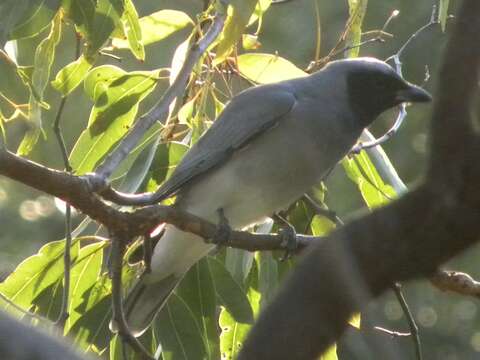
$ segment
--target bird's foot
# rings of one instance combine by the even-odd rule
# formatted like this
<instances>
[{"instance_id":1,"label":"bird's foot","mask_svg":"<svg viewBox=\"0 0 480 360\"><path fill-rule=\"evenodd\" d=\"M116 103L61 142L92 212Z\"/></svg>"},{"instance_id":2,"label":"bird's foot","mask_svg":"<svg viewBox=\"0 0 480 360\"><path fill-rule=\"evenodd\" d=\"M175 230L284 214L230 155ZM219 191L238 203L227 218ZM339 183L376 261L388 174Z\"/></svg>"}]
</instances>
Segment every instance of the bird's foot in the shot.
<instances>
[{"instance_id":1,"label":"bird's foot","mask_svg":"<svg viewBox=\"0 0 480 360\"><path fill-rule=\"evenodd\" d=\"M280 231L279 233L282 238L281 245L285 250L284 255L278 260L283 261L288 260L297 249L298 245L297 241L295 228L285 219L278 215L273 216L280 224Z\"/></svg>"},{"instance_id":2,"label":"bird's foot","mask_svg":"<svg viewBox=\"0 0 480 360\"><path fill-rule=\"evenodd\" d=\"M230 237L232 230L229 224L228 220L225 216L224 211L221 207L217 211L219 217L219 221L217 225L217 229L215 234L211 240L212 243L219 245L223 245L229 242Z\"/></svg>"}]
</instances>

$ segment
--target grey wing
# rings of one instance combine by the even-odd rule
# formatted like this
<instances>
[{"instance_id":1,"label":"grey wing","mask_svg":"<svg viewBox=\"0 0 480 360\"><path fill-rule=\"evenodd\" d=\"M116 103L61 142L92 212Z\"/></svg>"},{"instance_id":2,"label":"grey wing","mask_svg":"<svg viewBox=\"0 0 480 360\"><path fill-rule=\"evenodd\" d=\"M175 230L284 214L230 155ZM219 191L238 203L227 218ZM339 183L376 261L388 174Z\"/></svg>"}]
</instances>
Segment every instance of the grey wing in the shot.
<instances>
[{"instance_id":1,"label":"grey wing","mask_svg":"<svg viewBox=\"0 0 480 360\"><path fill-rule=\"evenodd\" d=\"M284 116L290 112L296 101L295 96L286 85L273 84L251 88L234 97L211 127L187 153L170 177L156 192L155 201L157 202L174 195L179 189L194 178L204 173L210 169L223 163L238 149L244 146L257 136L276 125Z\"/></svg>"}]
</instances>

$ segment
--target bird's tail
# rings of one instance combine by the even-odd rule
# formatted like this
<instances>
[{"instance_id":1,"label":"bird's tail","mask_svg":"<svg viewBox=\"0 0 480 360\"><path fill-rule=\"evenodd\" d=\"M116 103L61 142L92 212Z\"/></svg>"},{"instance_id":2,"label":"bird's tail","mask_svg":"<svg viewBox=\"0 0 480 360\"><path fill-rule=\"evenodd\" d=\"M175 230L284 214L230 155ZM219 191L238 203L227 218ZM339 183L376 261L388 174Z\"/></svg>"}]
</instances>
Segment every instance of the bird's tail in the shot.
<instances>
[{"instance_id":1,"label":"bird's tail","mask_svg":"<svg viewBox=\"0 0 480 360\"><path fill-rule=\"evenodd\" d=\"M126 298L124 306L126 321L131 332L135 337L142 335L151 323L159 308L163 307L172 292L183 277L183 275L172 274L161 280L151 283L146 282L145 277L140 277Z\"/></svg>"}]
</instances>

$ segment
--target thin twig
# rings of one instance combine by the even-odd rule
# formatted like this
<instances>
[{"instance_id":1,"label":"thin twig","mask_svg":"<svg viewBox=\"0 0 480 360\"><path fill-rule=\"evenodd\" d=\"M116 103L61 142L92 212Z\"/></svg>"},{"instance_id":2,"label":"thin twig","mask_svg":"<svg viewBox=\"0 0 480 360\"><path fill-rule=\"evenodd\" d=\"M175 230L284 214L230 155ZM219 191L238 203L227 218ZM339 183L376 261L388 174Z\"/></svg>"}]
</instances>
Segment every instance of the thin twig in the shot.
<instances>
[{"instance_id":1,"label":"thin twig","mask_svg":"<svg viewBox=\"0 0 480 360\"><path fill-rule=\"evenodd\" d=\"M163 120L168 113L169 107L172 101L183 93L193 68L202 55L218 36L222 31L226 15L226 7L224 1L218 1L223 6L219 6L220 10L216 14L211 25L206 33L197 43L193 44L176 79L150 111L139 118L115 150L109 154L96 170L96 177L100 177L103 181L110 177L113 172L131 151L149 128L157 121ZM93 179L94 183L99 180Z\"/></svg>"},{"instance_id":2,"label":"thin twig","mask_svg":"<svg viewBox=\"0 0 480 360\"><path fill-rule=\"evenodd\" d=\"M62 297L62 303L58 317L55 323L58 327L63 328L69 316L68 308L69 306L70 279L71 265L71 249L72 237L71 214L71 205L65 202L65 238L64 261L64 283ZM64 96L61 100L55 119L53 126L53 128L62 156L65 170L70 173L73 172L69 162L68 155L60 123L61 123L62 114L67 101L68 97ZM74 60L78 59L80 55L80 38L77 34L76 40Z\"/></svg>"},{"instance_id":3,"label":"thin twig","mask_svg":"<svg viewBox=\"0 0 480 360\"><path fill-rule=\"evenodd\" d=\"M375 326L374 329L386 334L392 337L392 338L399 337L406 337L411 336L411 333L409 332L405 333L396 331L394 331L377 326Z\"/></svg>"},{"instance_id":4,"label":"thin twig","mask_svg":"<svg viewBox=\"0 0 480 360\"><path fill-rule=\"evenodd\" d=\"M419 335L418 327L411 312L402 292L402 287L400 283L395 283L393 286L393 290L399 302L406 317L414 343L416 356L416 360L423 360L422 354L421 343Z\"/></svg>"},{"instance_id":5,"label":"thin twig","mask_svg":"<svg viewBox=\"0 0 480 360\"><path fill-rule=\"evenodd\" d=\"M386 32L386 29L393 18L397 16L399 12L395 9L389 17L385 22L381 30L374 31L370 31L362 34L362 36L375 32L377 35L373 38L362 41L356 44L345 46L341 48L340 46L344 43L345 37L351 26L351 22L347 23L339 39L334 47L330 51L326 56L320 59L316 59L309 64L305 72L311 72L315 69L320 68L325 64L338 55L359 47L361 47L370 43L378 42L382 43L386 41L384 37L392 37L392 35Z\"/></svg>"},{"instance_id":6,"label":"thin twig","mask_svg":"<svg viewBox=\"0 0 480 360\"><path fill-rule=\"evenodd\" d=\"M137 338L134 337L128 328L123 308L122 291L122 272L123 258L125 250L126 239L122 237L111 234L112 246L110 261L110 272L112 280L112 312L113 310L112 320L123 343L128 343L131 347L142 359L149 360L154 360L153 356L147 351Z\"/></svg>"},{"instance_id":7,"label":"thin twig","mask_svg":"<svg viewBox=\"0 0 480 360\"><path fill-rule=\"evenodd\" d=\"M317 214L323 216L327 218L338 226L340 226L344 225L343 221L337 216L336 212L329 209L323 204L318 204L312 197L307 194L304 194L303 198L307 203L315 212Z\"/></svg>"}]
</instances>

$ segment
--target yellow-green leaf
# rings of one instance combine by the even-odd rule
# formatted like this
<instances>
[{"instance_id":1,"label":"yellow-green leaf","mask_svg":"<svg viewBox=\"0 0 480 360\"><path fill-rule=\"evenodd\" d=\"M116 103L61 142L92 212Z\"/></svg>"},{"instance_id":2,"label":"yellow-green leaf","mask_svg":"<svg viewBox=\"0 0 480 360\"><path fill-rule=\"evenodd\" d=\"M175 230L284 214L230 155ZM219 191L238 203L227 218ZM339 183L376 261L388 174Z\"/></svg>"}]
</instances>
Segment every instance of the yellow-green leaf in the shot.
<instances>
[{"instance_id":1,"label":"yellow-green leaf","mask_svg":"<svg viewBox=\"0 0 480 360\"><path fill-rule=\"evenodd\" d=\"M29 309L35 299L42 291L55 282L62 278L64 270L63 261L63 257L65 241L61 240L48 243L41 248L38 253L26 259L18 265L16 269L0 284L0 292L18 306L25 309ZM71 257L73 262L77 258L79 247L79 238L73 242L71 249ZM0 302L1 308L11 310L10 305Z\"/></svg>"},{"instance_id":2,"label":"yellow-green leaf","mask_svg":"<svg viewBox=\"0 0 480 360\"><path fill-rule=\"evenodd\" d=\"M28 155L36 144L40 135L42 127L42 107L46 107L43 101L43 94L47 85L49 80L51 67L53 63L55 54L55 49L61 37L62 14L60 10L52 21L51 29L49 34L39 45L35 52L34 67L31 84L32 92L29 103L30 111L29 124L30 128L25 135L16 152L20 155Z\"/></svg>"},{"instance_id":3,"label":"yellow-green leaf","mask_svg":"<svg viewBox=\"0 0 480 360\"><path fill-rule=\"evenodd\" d=\"M248 22L254 10L258 0L234 0L229 7L228 12L228 17L227 19L217 47L214 63L218 64L225 60L232 50L234 46L241 37Z\"/></svg>"},{"instance_id":4,"label":"yellow-green leaf","mask_svg":"<svg viewBox=\"0 0 480 360\"><path fill-rule=\"evenodd\" d=\"M276 82L289 79L307 76L308 74L289 61L277 55L261 53L248 53L238 56L237 62L238 67L242 76L254 82L262 84Z\"/></svg>"},{"instance_id":5,"label":"yellow-green leaf","mask_svg":"<svg viewBox=\"0 0 480 360\"><path fill-rule=\"evenodd\" d=\"M122 27L123 31L123 23L120 21L124 11L124 2L121 0L98 0L95 13L93 20L91 32L88 35L88 43L87 56L94 56L98 50L102 48L102 47L116 29Z\"/></svg>"},{"instance_id":6,"label":"yellow-green leaf","mask_svg":"<svg viewBox=\"0 0 480 360\"><path fill-rule=\"evenodd\" d=\"M145 58L145 51L144 46L142 40L142 32L139 21L138 14L132 1L130 0L125 0L125 10L123 16L125 31L130 49L136 58L143 61Z\"/></svg>"},{"instance_id":7,"label":"yellow-green leaf","mask_svg":"<svg viewBox=\"0 0 480 360\"><path fill-rule=\"evenodd\" d=\"M80 84L87 74L90 69L93 65L86 57L82 55L81 57L67 65L58 72L55 79L51 83L52 87L59 91L64 97L70 93Z\"/></svg>"},{"instance_id":8,"label":"yellow-green leaf","mask_svg":"<svg viewBox=\"0 0 480 360\"><path fill-rule=\"evenodd\" d=\"M336 344L333 344L322 354L318 360L338 360L337 353L337 349Z\"/></svg>"},{"instance_id":9,"label":"yellow-green leaf","mask_svg":"<svg viewBox=\"0 0 480 360\"><path fill-rule=\"evenodd\" d=\"M148 72L135 72L120 74L123 73L110 65L102 68L108 74L120 75L112 78L87 75L85 82L86 91L93 96L95 103L91 111L87 129L82 132L70 155L70 163L79 175L93 170L96 164L125 134L134 120L138 110L138 104L149 94L153 91L158 81L159 70ZM100 74L99 70L95 69L91 71Z\"/></svg>"},{"instance_id":10,"label":"yellow-green leaf","mask_svg":"<svg viewBox=\"0 0 480 360\"><path fill-rule=\"evenodd\" d=\"M349 323L350 325L358 329L360 329L361 325L361 315L360 313L356 313L350 318Z\"/></svg>"},{"instance_id":11,"label":"yellow-green leaf","mask_svg":"<svg viewBox=\"0 0 480 360\"><path fill-rule=\"evenodd\" d=\"M439 9L439 15L438 15L442 30L442 32L445 32L446 24L448 16L449 0L440 0Z\"/></svg>"},{"instance_id":12,"label":"yellow-green leaf","mask_svg":"<svg viewBox=\"0 0 480 360\"><path fill-rule=\"evenodd\" d=\"M356 45L360 43L361 39L362 29L362 25L363 21L366 11L368 0L348 0L349 8L349 12L350 16L347 22L347 32L345 35L345 43L346 47L355 46L347 52L347 57L357 57L359 53L360 48Z\"/></svg>"},{"instance_id":13,"label":"yellow-green leaf","mask_svg":"<svg viewBox=\"0 0 480 360\"><path fill-rule=\"evenodd\" d=\"M82 315L83 311L80 307L83 303L86 303L88 299L84 299L83 295L88 290L97 282L101 270L103 255L103 249L107 243L106 241L99 241L81 248L76 259L73 263L71 270L68 312L69 316L65 324L64 333L67 334L75 323Z\"/></svg>"},{"instance_id":14,"label":"yellow-green leaf","mask_svg":"<svg viewBox=\"0 0 480 360\"><path fill-rule=\"evenodd\" d=\"M176 10L161 10L139 19L139 24L141 31L141 37L143 45L148 45L162 40L169 36L175 32L184 28L189 25L193 25L194 24L191 18L184 12ZM123 49L129 47L128 41L124 39L114 38L111 44L116 48Z\"/></svg>"}]
</instances>

